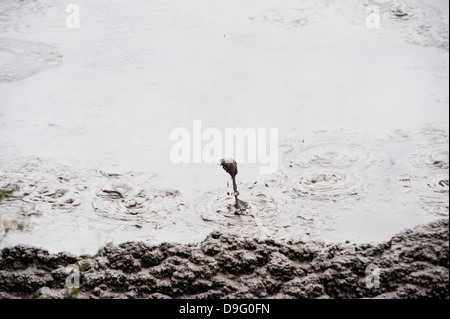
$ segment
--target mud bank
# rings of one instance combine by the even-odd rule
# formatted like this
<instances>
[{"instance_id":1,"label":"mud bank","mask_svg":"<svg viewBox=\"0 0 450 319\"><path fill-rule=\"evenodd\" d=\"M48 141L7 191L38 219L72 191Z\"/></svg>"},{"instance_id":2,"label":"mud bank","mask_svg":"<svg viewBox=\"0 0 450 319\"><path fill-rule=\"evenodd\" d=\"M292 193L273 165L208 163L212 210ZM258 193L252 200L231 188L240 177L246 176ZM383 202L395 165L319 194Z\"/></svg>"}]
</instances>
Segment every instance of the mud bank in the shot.
<instances>
[{"instance_id":1,"label":"mud bank","mask_svg":"<svg viewBox=\"0 0 450 319\"><path fill-rule=\"evenodd\" d=\"M281 244L270 240L262 241L240 238L235 235L214 232L200 244L188 245L163 243L157 246L149 246L139 242L130 242L115 246L107 246L95 256L77 256L65 253L51 254L42 249L22 246L5 248L1 251L0 266L0 298L62 298L70 296L80 298L386 298L449 298L449 222L447 218L438 221L401 232L387 241L376 245L347 243L333 245L316 242L304 242ZM65 286L71 264L78 264L80 271L80 289L69 294ZM366 267L371 264L379 267L379 288L366 288Z\"/></svg>"}]
</instances>

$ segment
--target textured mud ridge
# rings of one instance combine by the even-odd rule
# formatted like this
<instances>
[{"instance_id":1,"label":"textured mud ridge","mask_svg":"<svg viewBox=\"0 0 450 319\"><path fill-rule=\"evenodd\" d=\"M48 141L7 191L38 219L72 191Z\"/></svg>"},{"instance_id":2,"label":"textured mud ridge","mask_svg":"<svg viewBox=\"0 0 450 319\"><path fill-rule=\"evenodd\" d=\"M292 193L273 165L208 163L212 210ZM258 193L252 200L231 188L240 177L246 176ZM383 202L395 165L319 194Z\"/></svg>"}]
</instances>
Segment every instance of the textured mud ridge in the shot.
<instances>
[{"instance_id":1,"label":"textured mud ridge","mask_svg":"<svg viewBox=\"0 0 450 319\"><path fill-rule=\"evenodd\" d=\"M318 242L304 242L280 244L270 240L260 241L217 232L211 234L201 243L193 245L170 244L164 243L158 246L148 246L139 242L130 242L115 246L107 246L96 256L76 256L65 253L51 255L42 249L20 246L5 248L1 251L0 266L0 298L62 298L67 295L64 285L70 271L67 265L79 264L81 287L75 296L81 298L307 298L449 298L449 223L447 218L401 232L389 241L374 245L366 244L358 245L349 243L328 245ZM366 288L366 267L371 264L379 267L379 288Z\"/></svg>"}]
</instances>

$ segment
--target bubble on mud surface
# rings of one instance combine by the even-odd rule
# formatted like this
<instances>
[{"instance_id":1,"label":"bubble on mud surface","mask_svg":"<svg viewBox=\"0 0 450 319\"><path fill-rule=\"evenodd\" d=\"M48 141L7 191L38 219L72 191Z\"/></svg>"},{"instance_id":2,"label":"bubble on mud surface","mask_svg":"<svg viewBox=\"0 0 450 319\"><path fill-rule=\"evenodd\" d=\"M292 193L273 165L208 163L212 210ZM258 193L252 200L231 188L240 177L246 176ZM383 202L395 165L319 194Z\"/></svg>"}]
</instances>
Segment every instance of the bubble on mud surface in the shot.
<instances>
[{"instance_id":1,"label":"bubble on mud surface","mask_svg":"<svg viewBox=\"0 0 450 319\"><path fill-rule=\"evenodd\" d=\"M138 188L132 185L131 183L122 181L115 181L113 182L109 182L103 186L98 190L97 189L96 195L103 198L116 199L124 198L129 197L135 197L143 191Z\"/></svg>"},{"instance_id":2,"label":"bubble on mud surface","mask_svg":"<svg viewBox=\"0 0 450 319\"><path fill-rule=\"evenodd\" d=\"M286 152L283 161L284 165L291 168L308 168L312 167L341 169L358 168L360 169L369 167L375 164L378 160L374 154L358 143L341 143L337 140L330 140L328 141L312 141L309 143L305 143L299 142L291 146L291 149Z\"/></svg>"},{"instance_id":3,"label":"bubble on mud surface","mask_svg":"<svg viewBox=\"0 0 450 319\"><path fill-rule=\"evenodd\" d=\"M398 0L354 0L350 1L346 1L346 5L341 10L342 14L352 23L364 26L367 18L371 14L375 14L379 13L380 17L380 27L396 28L407 27L411 25L411 23L421 23L425 21L434 21L441 18L440 17L438 9L419 0L408 1Z\"/></svg>"},{"instance_id":4,"label":"bubble on mud surface","mask_svg":"<svg viewBox=\"0 0 450 319\"><path fill-rule=\"evenodd\" d=\"M5 63L0 65L0 83L7 82L13 82L21 80L31 76L44 70L53 68L62 65L62 54L59 53L57 49L47 44L14 39L0 38L0 50L13 54L13 58Z\"/></svg>"}]
</instances>

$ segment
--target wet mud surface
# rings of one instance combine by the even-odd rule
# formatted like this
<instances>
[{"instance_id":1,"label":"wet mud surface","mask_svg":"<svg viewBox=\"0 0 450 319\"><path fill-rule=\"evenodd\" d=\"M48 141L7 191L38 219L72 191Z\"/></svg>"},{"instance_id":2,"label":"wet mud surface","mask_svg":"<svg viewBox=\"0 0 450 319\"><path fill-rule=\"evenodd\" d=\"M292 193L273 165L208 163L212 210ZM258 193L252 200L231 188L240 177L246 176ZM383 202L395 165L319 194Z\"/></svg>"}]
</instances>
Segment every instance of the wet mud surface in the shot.
<instances>
[{"instance_id":1,"label":"wet mud surface","mask_svg":"<svg viewBox=\"0 0 450 319\"><path fill-rule=\"evenodd\" d=\"M170 4L145 2L106 6L90 1L82 1L84 15L81 30L68 30L64 25L65 5L53 0L0 1L0 91L2 95L0 115L0 188L14 191L0 203L1 296L23 296L61 297L66 265L88 259L91 266L83 270L84 285L79 294L85 297L313 297L448 297L448 242L448 221L440 221L388 239L403 229L449 217L448 95L448 19L445 1L405 0L291 1L259 3L244 9L238 1L220 12L208 5L192 6L178 0ZM281 127L278 171L263 181L243 170L238 177L239 198L248 206L236 215L234 189L224 181L222 168L206 164L199 170L177 170L168 163L165 137L175 127L191 122L194 108L208 125ZM378 291L363 288L364 267L371 262L380 266L382 285ZM365 23L376 7L381 28L372 31ZM245 122L225 121L234 112ZM110 25L104 16L112 16L117 23ZM102 250L96 257L78 257Z\"/></svg>"},{"instance_id":2,"label":"wet mud surface","mask_svg":"<svg viewBox=\"0 0 450 319\"><path fill-rule=\"evenodd\" d=\"M260 240L240 237L236 235L217 232L212 233L201 243L189 245L163 243L157 246L150 246L140 242L129 242L114 246L106 246L96 256L77 256L66 253L50 254L45 250L21 245L1 249L0 259L0 298L62 298L66 297L89 298L449 298L449 246L448 219L441 220L401 232L388 241L377 244L325 244L321 242L290 242L285 244L270 240ZM78 264L80 279L80 289L71 295L65 287L66 278L72 273L68 265ZM366 281L368 267L379 267L379 287L368 288Z\"/></svg>"},{"instance_id":3,"label":"wet mud surface","mask_svg":"<svg viewBox=\"0 0 450 319\"><path fill-rule=\"evenodd\" d=\"M433 220L448 215L449 168L448 133L437 129L426 128L416 133L397 131L384 139L357 138L347 132L321 132L309 137L295 138L284 141L285 148L278 171L265 181L250 183L238 174L239 199L247 205L244 211L236 212L234 190L229 183L189 198L178 189L160 187L155 173L147 172L108 173L100 170L80 169L33 157L19 158L6 147L0 170L0 188L14 191L11 196L5 197L0 207L0 235L3 240L2 246L20 243L39 245L54 252L67 251L76 253L95 252L104 241L117 243L134 240L155 244L165 241L185 243L203 240L211 231L232 231L261 239L287 240L324 240L329 242L386 240L402 229ZM10 226L14 222L22 225L21 230ZM217 175L226 174L217 166ZM78 241L78 237L84 237L87 241Z\"/></svg>"},{"instance_id":4,"label":"wet mud surface","mask_svg":"<svg viewBox=\"0 0 450 319\"><path fill-rule=\"evenodd\" d=\"M56 48L43 43L12 39L4 38L0 38L0 50L12 55L12 57L7 63L0 65L0 83L18 81L26 78L45 70L57 67L62 64L62 54L59 53Z\"/></svg>"},{"instance_id":5,"label":"wet mud surface","mask_svg":"<svg viewBox=\"0 0 450 319\"><path fill-rule=\"evenodd\" d=\"M435 47L447 51L449 50L448 24L442 21L442 13L434 6L422 0L411 0L407 1L399 0L353 0L347 2L340 11L347 20L357 25L364 25L369 14L375 14L379 15L379 27L393 29L402 30L407 32L406 40L411 43L425 47Z\"/></svg>"}]
</instances>

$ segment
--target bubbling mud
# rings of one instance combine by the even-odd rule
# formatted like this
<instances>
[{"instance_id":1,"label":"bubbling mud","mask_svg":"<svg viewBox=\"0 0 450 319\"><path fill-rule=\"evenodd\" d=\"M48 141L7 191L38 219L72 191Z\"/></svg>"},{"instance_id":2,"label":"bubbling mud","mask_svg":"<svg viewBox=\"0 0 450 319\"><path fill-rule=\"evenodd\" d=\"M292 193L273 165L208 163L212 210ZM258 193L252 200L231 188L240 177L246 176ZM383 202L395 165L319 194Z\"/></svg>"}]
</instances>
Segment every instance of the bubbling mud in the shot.
<instances>
[{"instance_id":1,"label":"bubbling mud","mask_svg":"<svg viewBox=\"0 0 450 319\"><path fill-rule=\"evenodd\" d=\"M428 128L417 132L396 131L388 133L387 140L349 136L346 132L318 132L312 137L298 137L285 141L283 145L287 149L278 171L263 182L243 183L210 191L193 200L186 201L177 190L161 188L153 173L110 173L89 169L81 170L34 158L18 158L13 151L8 151L0 161L0 187L14 190L12 196L5 198L0 206L0 217L6 221L28 219L26 232L33 235L42 233L43 229L51 231L53 237L73 233L80 227L87 233L103 234L120 240L136 238L150 242L184 238L195 240L214 229L254 237L281 240L346 240L352 236L379 238L384 231L376 229L368 235L354 229L362 226L370 233L373 222L379 228L392 227L392 220L421 219L422 214L429 216L447 216L449 207L448 148L443 142L449 138L447 132L437 129ZM237 165L221 165L232 177L237 175ZM9 230L8 236L20 238L19 230ZM245 207L235 207L237 192ZM69 239L58 239L61 243L70 246Z\"/></svg>"},{"instance_id":2,"label":"bubbling mud","mask_svg":"<svg viewBox=\"0 0 450 319\"><path fill-rule=\"evenodd\" d=\"M366 147L360 142L354 141L346 143L341 142L340 137L331 138L322 135L321 137L309 139L307 143L303 140L286 140L284 145L289 147L281 162L285 165L275 177L280 187L290 192L293 198L297 198L325 202L334 202L348 199L357 200L370 188L374 177L368 178L366 172L379 169L382 160L372 148Z\"/></svg>"},{"instance_id":3,"label":"bubbling mud","mask_svg":"<svg viewBox=\"0 0 450 319\"><path fill-rule=\"evenodd\" d=\"M155 228L160 228L168 223L171 224L170 213L180 210L184 207L180 195L178 191L153 188L144 186L136 186L129 182L121 180L118 178L95 189L92 204L93 209L99 216L120 221L133 223L138 228L150 223L154 224Z\"/></svg>"},{"instance_id":4,"label":"bubbling mud","mask_svg":"<svg viewBox=\"0 0 450 319\"><path fill-rule=\"evenodd\" d=\"M77 206L81 204L79 197L76 193L68 189L64 188L55 188L50 186L48 187L44 187L39 190L32 193L24 198L23 197L23 201L28 202L26 201L39 202L44 202L51 203L53 208L72 209Z\"/></svg>"},{"instance_id":5,"label":"bubbling mud","mask_svg":"<svg viewBox=\"0 0 450 319\"><path fill-rule=\"evenodd\" d=\"M415 146L415 151L410 154L407 163L412 168L426 170L430 172L434 172L449 169L449 153L448 146L449 140L448 131L428 126L421 129L420 132L421 137L425 140Z\"/></svg>"},{"instance_id":6,"label":"bubbling mud","mask_svg":"<svg viewBox=\"0 0 450 319\"><path fill-rule=\"evenodd\" d=\"M142 174L133 173L109 174L101 171L85 170L82 177L69 167L49 164L37 159L28 159L21 167L16 166L10 169L3 169L0 174L2 188L14 190L12 195L5 199L1 206L3 211L11 215L15 212L22 215L37 211L34 207L38 204L41 214L56 214L67 212L79 216L80 222L95 225L100 222L124 230L133 230L137 228L148 227L155 229L160 229L175 223L170 214L184 210L184 204L179 191L159 188L152 185L152 180L155 175L150 173Z\"/></svg>"},{"instance_id":7,"label":"bubbling mud","mask_svg":"<svg viewBox=\"0 0 450 319\"><path fill-rule=\"evenodd\" d=\"M413 192L420 202L425 210L433 214L442 215L447 215L449 210L449 162L448 139L448 133L439 129L427 128L421 130L421 135L428 141L416 145L416 151L409 155L405 162L410 172L399 177L399 182L401 186L409 192Z\"/></svg>"},{"instance_id":8,"label":"bubbling mud","mask_svg":"<svg viewBox=\"0 0 450 319\"><path fill-rule=\"evenodd\" d=\"M242 200L246 202L248 207L243 211L237 211L234 204L233 191L222 189L207 192L195 200L192 205L204 221L220 228L240 232L250 232L254 235L261 235L274 236L279 232L295 226L296 215L289 205L289 198L276 189L271 189L264 185L253 185L240 185L241 192L240 193Z\"/></svg>"},{"instance_id":9,"label":"bubbling mud","mask_svg":"<svg viewBox=\"0 0 450 319\"><path fill-rule=\"evenodd\" d=\"M42 163L36 159L32 159L22 166L17 168L13 171L4 171L1 177L2 181L9 181L1 187L13 190L12 199L18 199L25 203L43 203L50 204L53 209L68 210L72 210L81 205L80 192L75 185L71 185L70 181L74 179L76 175L72 173L66 174L54 174L51 178L44 172L40 170ZM57 173L52 169L49 170L53 173Z\"/></svg>"},{"instance_id":10,"label":"bubbling mud","mask_svg":"<svg viewBox=\"0 0 450 319\"><path fill-rule=\"evenodd\" d=\"M362 177L358 180L354 175L341 171L333 170L335 171L309 171L291 176L285 177L291 186L290 191L296 197L305 199L329 202L340 201L346 199L359 199L364 190L364 182L366 179Z\"/></svg>"},{"instance_id":11,"label":"bubbling mud","mask_svg":"<svg viewBox=\"0 0 450 319\"><path fill-rule=\"evenodd\" d=\"M404 175L399 177L399 182L401 186L409 192L413 192L423 207L424 210L434 215L443 216L448 216L449 206L449 179L448 174L443 173L441 174L434 174L429 176Z\"/></svg>"},{"instance_id":12,"label":"bubbling mud","mask_svg":"<svg viewBox=\"0 0 450 319\"><path fill-rule=\"evenodd\" d=\"M435 193L442 194L448 194L449 192L449 180L448 175L443 175L439 176L435 176L427 179L426 181L426 185L429 189Z\"/></svg>"},{"instance_id":13,"label":"bubbling mud","mask_svg":"<svg viewBox=\"0 0 450 319\"><path fill-rule=\"evenodd\" d=\"M341 11L344 16L352 23L364 26L367 18L371 13L379 13L380 17L380 27L398 28L410 26L413 23L421 23L428 20L433 21L439 18L439 11L432 6L426 4L419 0L412 1L394 0L355 0L353 1L346 1L346 5Z\"/></svg>"},{"instance_id":14,"label":"bubbling mud","mask_svg":"<svg viewBox=\"0 0 450 319\"><path fill-rule=\"evenodd\" d=\"M432 148L426 146L422 148L419 152L411 155L409 160L411 164L415 167L420 168L443 169L449 169L449 151L445 149L449 145L443 145L439 146L432 146Z\"/></svg>"}]
</instances>

